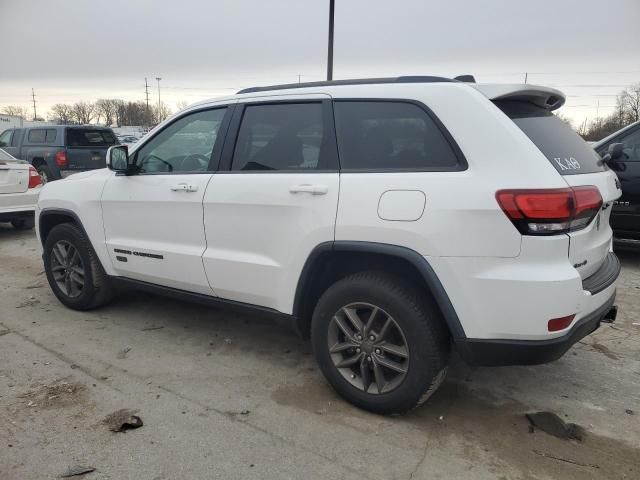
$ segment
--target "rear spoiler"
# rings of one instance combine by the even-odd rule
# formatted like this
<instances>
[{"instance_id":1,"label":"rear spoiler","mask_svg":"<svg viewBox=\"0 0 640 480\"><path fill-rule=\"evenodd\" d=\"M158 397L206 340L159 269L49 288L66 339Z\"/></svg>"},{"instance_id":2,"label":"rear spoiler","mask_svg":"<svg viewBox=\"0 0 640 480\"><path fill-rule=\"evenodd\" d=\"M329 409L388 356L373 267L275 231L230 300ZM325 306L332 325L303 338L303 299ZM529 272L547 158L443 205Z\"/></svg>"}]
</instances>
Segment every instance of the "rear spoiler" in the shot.
<instances>
[{"instance_id":1,"label":"rear spoiler","mask_svg":"<svg viewBox=\"0 0 640 480\"><path fill-rule=\"evenodd\" d=\"M468 84L482 93L492 101L499 100L512 100L528 102L551 111L560 108L565 102L565 97L563 93L558 90L547 87L523 84L508 85L498 84Z\"/></svg>"}]
</instances>

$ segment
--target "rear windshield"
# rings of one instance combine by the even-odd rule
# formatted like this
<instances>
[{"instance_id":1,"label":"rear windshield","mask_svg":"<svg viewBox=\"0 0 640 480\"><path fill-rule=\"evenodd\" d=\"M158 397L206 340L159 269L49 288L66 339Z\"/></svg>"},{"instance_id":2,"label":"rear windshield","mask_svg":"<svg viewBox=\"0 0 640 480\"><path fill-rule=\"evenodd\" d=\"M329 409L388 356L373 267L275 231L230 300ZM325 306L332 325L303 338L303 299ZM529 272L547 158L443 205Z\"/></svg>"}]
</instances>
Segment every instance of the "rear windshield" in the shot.
<instances>
[{"instance_id":1,"label":"rear windshield","mask_svg":"<svg viewBox=\"0 0 640 480\"><path fill-rule=\"evenodd\" d=\"M95 147L115 145L117 143L114 134L108 130L86 129L71 128L67 130L67 146L72 147L83 147L88 146Z\"/></svg>"},{"instance_id":2,"label":"rear windshield","mask_svg":"<svg viewBox=\"0 0 640 480\"><path fill-rule=\"evenodd\" d=\"M518 101L495 101L494 103L521 129L548 159L560 174L565 175L583 174L600 172L607 169L600 157L572 128L548 110L536 106L530 103Z\"/></svg>"}]
</instances>

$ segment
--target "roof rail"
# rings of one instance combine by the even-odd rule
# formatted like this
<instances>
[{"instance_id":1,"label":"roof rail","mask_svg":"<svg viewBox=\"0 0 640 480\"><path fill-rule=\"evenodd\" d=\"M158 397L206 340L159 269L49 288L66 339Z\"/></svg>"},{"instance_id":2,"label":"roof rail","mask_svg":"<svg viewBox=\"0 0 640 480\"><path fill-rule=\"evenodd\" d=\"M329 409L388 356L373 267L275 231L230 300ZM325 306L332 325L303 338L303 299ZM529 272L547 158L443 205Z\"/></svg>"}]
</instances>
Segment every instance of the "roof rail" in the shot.
<instances>
[{"instance_id":1,"label":"roof rail","mask_svg":"<svg viewBox=\"0 0 640 480\"><path fill-rule=\"evenodd\" d=\"M355 79L323 81L275 85L259 87L253 87L242 89L236 93L239 94L261 92L276 90L316 87L352 85L379 84L402 83L430 83L453 82L457 81L449 78L433 76L401 76L399 77L377 78Z\"/></svg>"}]
</instances>

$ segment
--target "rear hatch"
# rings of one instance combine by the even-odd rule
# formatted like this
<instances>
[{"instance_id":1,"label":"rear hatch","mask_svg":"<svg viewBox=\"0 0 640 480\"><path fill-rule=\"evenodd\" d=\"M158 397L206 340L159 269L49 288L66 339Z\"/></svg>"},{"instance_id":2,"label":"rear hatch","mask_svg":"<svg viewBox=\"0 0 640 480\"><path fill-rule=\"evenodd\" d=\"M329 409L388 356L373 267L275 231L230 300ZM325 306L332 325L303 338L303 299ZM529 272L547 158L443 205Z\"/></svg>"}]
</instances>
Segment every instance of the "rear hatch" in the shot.
<instances>
[{"instance_id":1,"label":"rear hatch","mask_svg":"<svg viewBox=\"0 0 640 480\"><path fill-rule=\"evenodd\" d=\"M28 188L29 178L29 163L15 159L0 148L0 194L19 193L26 192Z\"/></svg>"},{"instance_id":2,"label":"rear hatch","mask_svg":"<svg viewBox=\"0 0 640 480\"><path fill-rule=\"evenodd\" d=\"M569 259L584 279L595 273L603 264L611 247L612 231L609 225L609 220L612 204L621 194L617 177L602 161L599 155L565 122L550 111L562 104L554 93L551 99L534 101L529 98L503 96L493 101L531 140L546 157L570 187L596 186L599 191L603 202L600 212L584 227L566 234L570 236Z\"/></svg>"},{"instance_id":3,"label":"rear hatch","mask_svg":"<svg viewBox=\"0 0 640 480\"><path fill-rule=\"evenodd\" d=\"M61 169L80 170L101 168L105 167L106 152L110 146L117 144L116 138L113 132L109 129L90 127L75 127L67 129L65 141L67 166Z\"/></svg>"}]
</instances>

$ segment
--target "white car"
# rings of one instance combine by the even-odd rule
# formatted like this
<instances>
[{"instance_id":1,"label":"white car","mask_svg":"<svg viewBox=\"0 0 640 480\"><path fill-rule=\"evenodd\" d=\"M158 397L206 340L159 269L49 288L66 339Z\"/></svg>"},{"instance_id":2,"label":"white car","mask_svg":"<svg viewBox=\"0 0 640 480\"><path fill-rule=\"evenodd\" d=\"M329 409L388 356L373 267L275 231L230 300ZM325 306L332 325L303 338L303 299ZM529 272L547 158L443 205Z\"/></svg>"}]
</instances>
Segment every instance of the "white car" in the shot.
<instances>
[{"instance_id":1,"label":"white car","mask_svg":"<svg viewBox=\"0 0 640 480\"><path fill-rule=\"evenodd\" d=\"M117 137L120 144L127 145L132 145L138 142L139 140L140 139L132 135L122 135Z\"/></svg>"},{"instance_id":2,"label":"white car","mask_svg":"<svg viewBox=\"0 0 640 480\"><path fill-rule=\"evenodd\" d=\"M27 162L16 159L0 148L0 222L10 222L14 228L21 230L33 228L34 224L34 214L39 193L41 189L41 179L36 169Z\"/></svg>"},{"instance_id":3,"label":"white car","mask_svg":"<svg viewBox=\"0 0 640 480\"><path fill-rule=\"evenodd\" d=\"M423 402L444 379L452 346L472 365L536 364L555 360L603 321L615 318L615 282L621 267L611 248L610 205L621 195L615 175L580 137L550 112L565 102L561 91L530 85L482 85L435 77L402 77L391 79L325 82L246 89L233 96L198 103L166 120L129 151L123 146L112 147L107 156L108 169L82 173L46 186L39 199L37 225L47 277L55 296L72 309L90 309L110 301L115 283L201 302L246 309L291 321L303 335L310 335L316 359L327 380L345 398L363 408L382 413L404 412Z\"/></svg>"}]
</instances>

